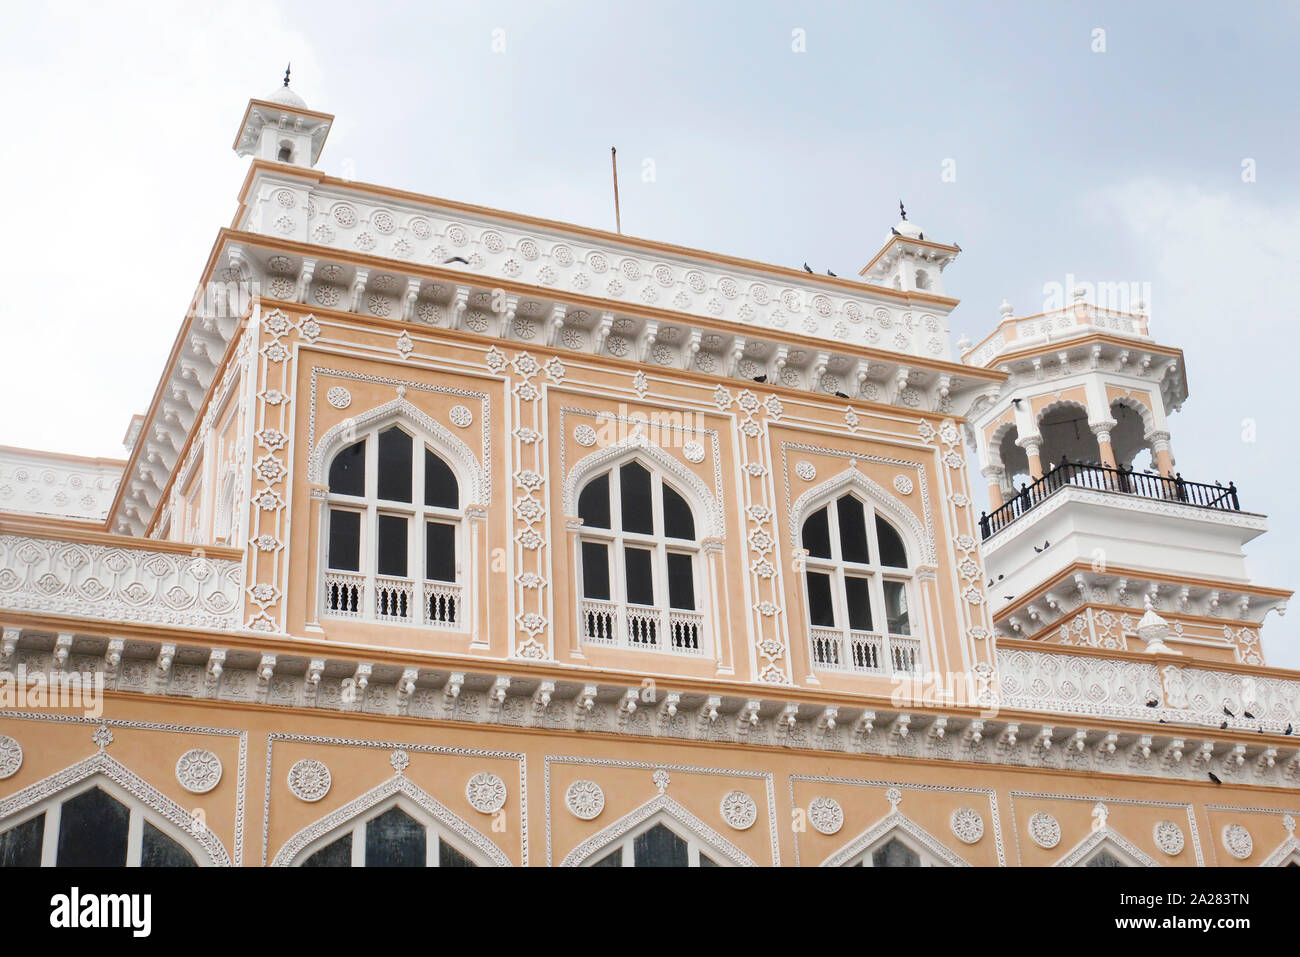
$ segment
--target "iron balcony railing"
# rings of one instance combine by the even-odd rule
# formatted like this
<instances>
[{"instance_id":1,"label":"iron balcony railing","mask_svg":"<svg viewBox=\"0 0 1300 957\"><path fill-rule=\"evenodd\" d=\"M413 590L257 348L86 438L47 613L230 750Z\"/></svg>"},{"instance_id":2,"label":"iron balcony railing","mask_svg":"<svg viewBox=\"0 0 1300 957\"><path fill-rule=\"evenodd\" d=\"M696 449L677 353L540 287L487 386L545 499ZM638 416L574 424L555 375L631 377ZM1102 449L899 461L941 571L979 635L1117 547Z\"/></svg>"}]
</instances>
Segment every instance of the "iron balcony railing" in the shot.
<instances>
[{"instance_id":1,"label":"iron balcony railing","mask_svg":"<svg viewBox=\"0 0 1300 957\"><path fill-rule=\"evenodd\" d=\"M1186 481L1178 473L1172 477L1120 467L1116 468L1093 464L1070 462L1063 460L1032 484L1022 484L1021 490L994 512L981 514L980 525L982 539L988 538L1040 504L1060 489L1074 487L1110 491L1153 499L1177 502L1196 507L1240 512L1237 489L1231 481L1226 487L1218 483L1210 484Z\"/></svg>"}]
</instances>

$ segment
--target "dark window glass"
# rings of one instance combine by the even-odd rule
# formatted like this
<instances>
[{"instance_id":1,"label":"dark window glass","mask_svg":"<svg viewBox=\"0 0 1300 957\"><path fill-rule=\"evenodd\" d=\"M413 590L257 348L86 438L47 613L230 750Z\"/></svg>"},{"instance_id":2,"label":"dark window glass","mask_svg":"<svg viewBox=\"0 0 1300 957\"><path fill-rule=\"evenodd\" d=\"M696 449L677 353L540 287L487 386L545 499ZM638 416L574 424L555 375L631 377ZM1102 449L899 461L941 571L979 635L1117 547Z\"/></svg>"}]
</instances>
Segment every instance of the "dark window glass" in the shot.
<instances>
[{"instance_id":1,"label":"dark window glass","mask_svg":"<svg viewBox=\"0 0 1300 957\"><path fill-rule=\"evenodd\" d=\"M859 501L851 496L843 496L836 503L842 559L847 562L870 564L870 556L865 525L863 506Z\"/></svg>"},{"instance_id":2,"label":"dark window glass","mask_svg":"<svg viewBox=\"0 0 1300 957\"><path fill-rule=\"evenodd\" d=\"M876 520L877 536L881 554L881 564L885 566L904 568L908 566L906 552L901 537L895 528L882 518L877 515Z\"/></svg>"},{"instance_id":3,"label":"dark window glass","mask_svg":"<svg viewBox=\"0 0 1300 957\"><path fill-rule=\"evenodd\" d=\"M93 788L62 803L56 866L65 867L121 867L126 865L129 816L128 808L114 799L101 789Z\"/></svg>"},{"instance_id":4,"label":"dark window glass","mask_svg":"<svg viewBox=\"0 0 1300 957\"><path fill-rule=\"evenodd\" d=\"M377 494L380 499L410 503L412 499L412 438L396 426L379 433L378 488Z\"/></svg>"},{"instance_id":5,"label":"dark window glass","mask_svg":"<svg viewBox=\"0 0 1300 957\"><path fill-rule=\"evenodd\" d=\"M394 807L366 824L365 867L423 867L427 865L426 848L427 837L424 826L398 807Z\"/></svg>"},{"instance_id":6,"label":"dark window glass","mask_svg":"<svg viewBox=\"0 0 1300 957\"><path fill-rule=\"evenodd\" d=\"M445 842L439 841L439 867L476 867L477 865L453 847Z\"/></svg>"},{"instance_id":7,"label":"dark window glass","mask_svg":"<svg viewBox=\"0 0 1300 957\"><path fill-rule=\"evenodd\" d=\"M595 867L622 867L622 850L621 848L600 859L591 866Z\"/></svg>"},{"instance_id":8,"label":"dark window glass","mask_svg":"<svg viewBox=\"0 0 1300 957\"><path fill-rule=\"evenodd\" d=\"M43 813L1 834L0 835L0 868L17 867L40 867L45 817Z\"/></svg>"},{"instance_id":9,"label":"dark window glass","mask_svg":"<svg viewBox=\"0 0 1300 957\"><path fill-rule=\"evenodd\" d=\"M669 607L688 610L695 610L695 592L693 578L693 563L690 555L675 553L668 553L667 558L669 597Z\"/></svg>"},{"instance_id":10,"label":"dark window glass","mask_svg":"<svg viewBox=\"0 0 1300 957\"><path fill-rule=\"evenodd\" d=\"M629 462L620 468L620 486L622 517L622 527L623 531L645 534L653 534L653 516L651 500L651 474L637 462Z\"/></svg>"},{"instance_id":11,"label":"dark window glass","mask_svg":"<svg viewBox=\"0 0 1300 957\"><path fill-rule=\"evenodd\" d=\"M365 442L361 441L340 451L332 461L329 474L329 488L332 493L359 496L365 496Z\"/></svg>"},{"instance_id":12,"label":"dark window glass","mask_svg":"<svg viewBox=\"0 0 1300 957\"><path fill-rule=\"evenodd\" d=\"M579 516L587 527L609 529L610 522L609 473L606 473L590 481L581 492L578 505Z\"/></svg>"},{"instance_id":13,"label":"dark window glass","mask_svg":"<svg viewBox=\"0 0 1300 957\"><path fill-rule=\"evenodd\" d=\"M655 604L652 568L652 552L646 549L629 547L625 547L625 565L627 588L627 601L634 604L651 605Z\"/></svg>"},{"instance_id":14,"label":"dark window glass","mask_svg":"<svg viewBox=\"0 0 1300 957\"><path fill-rule=\"evenodd\" d=\"M897 635L910 635L910 622L909 618L906 586L904 582L892 581L884 581L883 586L884 590L886 619L889 633Z\"/></svg>"},{"instance_id":15,"label":"dark window glass","mask_svg":"<svg viewBox=\"0 0 1300 957\"><path fill-rule=\"evenodd\" d=\"M331 509L328 554L328 564L330 568L338 570L359 571L360 533L360 513L346 510Z\"/></svg>"},{"instance_id":16,"label":"dark window glass","mask_svg":"<svg viewBox=\"0 0 1300 957\"><path fill-rule=\"evenodd\" d=\"M1085 867L1100 867L1121 868L1127 866L1107 851L1103 850L1086 863Z\"/></svg>"},{"instance_id":17,"label":"dark window glass","mask_svg":"<svg viewBox=\"0 0 1300 957\"><path fill-rule=\"evenodd\" d=\"M829 574L809 571L806 576L808 593L811 625L822 627L835 627L832 598L831 581Z\"/></svg>"},{"instance_id":18,"label":"dark window glass","mask_svg":"<svg viewBox=\"0 0 1300 957\"><path fill-rule=\"evenodd\" d=\"M859 631L872 631L872 619L868 579L845 576L845 596L850 628Z\"/></svg>"},{"instance_id":19,"label":"dark window glass","mask_svg":"<svg viewBox=\"0 0 1300 957\"><path fill-rule=\"evenodd\" d=\"M425 463L425 505L452 509L457 509L459 505L458 483L455 475L447 463L426 448L424 453Z\"/></svg>"},{"instance_id":20,"label":"dark window glass","mask_svg":"<svg viewBox=\"0 0 1300 957\"><path fill-rule=\"evenodd\" d=\"M378 516L378 574L384 576L403 577L407 576L407 539L408 519L399 516L382 515Z\"/></svg>"},{"instance_id":21,"label":"dark window glass","mask_svg":"<svg viewBox=\"0 0 1300 957\"><path fill-rule=\"evenodd\" d=\"M666 485L662 486L663 498L664 533L666 537L693 541L695 537L695 530L692 513L688 504L677 492Z\"/></svg>"},{"instance_id":22,"label":"dark window glass","mask_svg":"<svg viewBox=\"0 0 1300 957\"><path fill-rule=\"evenodd\" d=\"M699 858L699 867L718 867L718 864L710 858L700 853Z\"/></svg>"},{"instance_id":23,"label":"dark window glass","mask_svg":"<svg viewBox=\"0 0 1300 957\"><path fill-rule=\"evenodd\" d=\"M823 508L812 514L805 522L802 531L802 544L811 557L830 559L831 555L829 526L827 509Z\"/></svg>"},{"instance_id":24,"label":"dark window glass","mask_svg":"<svg viewBox=\"0 0 1300 957\"><path fill-rule=\"evenodd\" d=\"M895 839L891 839L888 843L872 853L872 862L874 867L919 867L921 862L919 856L907 846Z\"/></svg>"},{"instance_id":25,"label":"dark window glass","mask_svg":"<svg viewBox=\"0 0 1300 957\"><path fill-rule=\"evenodd\" d=\"M429 521L426 525L426 580L455 582L456 561L455 546L455 525Z\"/></svg>"},{"instance_id":26,"label":"dark window glass","mask_svg":"<svg viewBox=\"0 0 1300 957\"><path fill-rule=\"evenodd\" d=\"M582 548L583 593L585 598L607 601L611 600L608 558L608 548L607 544L583 541Z\"/></svg>"},{"instance_id":27,"label":"dark window glass","mask_svg":"<svg viewBox=\"0 0 1300 957\"><path fill-rule=\"evenodd\" d=\"M634 840L634 867L689 867L687 843L662 824L657 824L649 830L637 836Z\"/></svg>"},{"instance_id":28,"label":"dark window glass","mask_svg":"<svg viewBox=\"0 0 1300 957\"><path fill-rule=\"evenodd\" d=\"M349 833L315 852L304 861L302 867L350 867L352 855L352 834Z\"/></svg>"},{"instance_id":29,"label":"dark window glass","mask_svg":"<svg viewBox=\"0 0 1300 957\"><path fill-rule=\"evenodd\" d=\"M149 822L143 821L141 860L141 867L197 867L196 862L189 852L179 844Z\"/></svg>"}]
</instances>

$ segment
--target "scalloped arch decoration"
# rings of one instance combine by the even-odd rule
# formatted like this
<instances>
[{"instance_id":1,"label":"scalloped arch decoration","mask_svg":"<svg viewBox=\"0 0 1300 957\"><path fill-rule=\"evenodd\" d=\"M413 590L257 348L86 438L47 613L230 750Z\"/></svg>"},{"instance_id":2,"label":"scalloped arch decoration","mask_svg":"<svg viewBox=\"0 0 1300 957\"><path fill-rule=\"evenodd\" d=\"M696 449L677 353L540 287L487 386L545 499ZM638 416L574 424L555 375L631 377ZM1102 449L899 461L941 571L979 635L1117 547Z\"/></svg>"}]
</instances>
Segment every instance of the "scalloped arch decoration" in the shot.
<instances>
[{"instance_id":1,"label":"scalloped arch decoration","mask_svg":"<svg viewBox=\"0 0 1300 957\"><path fill-rule=\"evenodd\" d=\"M895 809L824 860L820 866L827 867L838 867L879 842L893 832L900 832L907 835L947 866L966 867L971 866L919 825Z\"/></svg>"},{"instance_id":2,"label":"scalloped arch decoration","mask_svg":"<svg viewBox=\"0 0 1300 957\"><path fill-rule=\"evenodd\" d=\"M310 454L308 465L308 481L321 484L325 478L325 466L344 445L348 436L366 430L400 422L406 424L438 451L443 454L457 475L458 480L468 493L467 505L487 505L490 495L490 480L473 452L464 442L427 414L403 398L399 397L338 423L324 434Z\"/></svg>"},{"instance_id":3,"label":"scalloped arch decoration","mask_svg":"<svg viewBox=\"0 0 1300 957\"><path fill-rule=\"evenodd\" d=\"M214 832L206 828L196 831L190 811L172 800L104 751L100 751L15 793L0 803L0 822L71 787L97 776L103 777L159 815L201 849L212 866L232 866L230 855Z\"/></svg>"},{"instance_id":4,"label":"scalloped arch decoration","mask_svg":"<svg viewBox=\"0 0 1300 957\"><path fill-rule=\"evenodd\" d=\"M598 472L623 464L624 461L641 458L658 468L670 478L670 483L686 496L698 516L703 517L701 538L726 536L722 508L707 486L696 474L641 433L637 432L618 442L591 453L575 463L565 477L562 489L562 503L566 516L576 516L578 494L589 478Z\"/></svg>"},{"instance_id":5,"label":"scalloped arch decoration","mask_svg":"<svg viewBox=\"0 0 1300 957\"><path fill-rule=\"evenodd\" d=\"M807 491L796 500L790 512L790 541L793 546L799 547L801 527L806 516L845 490L857 491L904 527L904 534L909 540L909 552L914 565L937 565L935 544L914 512L890 492L855 468L850 467Z\"/></svg>"},{"instance_id":6,"label":"scalloped arch decoration","mask_svg":"<svg viewBox=\"0 0 1300 957\"><path fill-rule=\"evenodd\" d=\"M390 797L400 795L408 799L436 821L466 841L482 854L494 866L511 867L511 862L500 848L487 837L399 772L374 788L304 828L288 839L277 852L271 862L272 867L290 867L304 849L320 838L336 830Z\"/></svg>"},{"instance_id":7,"label":"scalloped arch decoration","mask_svg":"<svg viewBox=\"0 0 1300 957\"><path fill-rule=\"evenodd\" d=\"M639 825L657 817L687 829L696 838L734 866L757 867L752 859L722 835L666 794L660 794L610 825L588 838L566 855L559 866L576 868Z\"/></svg>"},{"instance_id":8,"label":"scalloped arch decoration","mask_svg":"<svg viewBox=\"0 0 1300 957\"><path fill-rule=\"evenodd\" d=\"M1148 403L1135 396L1118 396L1108 400L1107 410L1116 405L1123 406L1139 416L1143 424L1144 438L1156 429L1154 414Z\"/></svg>"}]
</instances>

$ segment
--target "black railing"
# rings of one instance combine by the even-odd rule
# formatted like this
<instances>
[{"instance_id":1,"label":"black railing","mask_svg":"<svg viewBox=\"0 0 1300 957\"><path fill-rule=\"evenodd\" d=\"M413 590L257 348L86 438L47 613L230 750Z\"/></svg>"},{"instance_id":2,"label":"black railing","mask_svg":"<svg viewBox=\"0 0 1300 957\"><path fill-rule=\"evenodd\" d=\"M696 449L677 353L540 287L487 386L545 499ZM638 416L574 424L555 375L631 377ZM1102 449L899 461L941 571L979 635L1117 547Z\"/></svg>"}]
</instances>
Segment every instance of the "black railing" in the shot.
<instances>
[{"instance_id":1,"label":"black railing","mask_svg":"<svg viewBox=\"0 0 1300 957\"><path fill-rule=\"evenodd\" d=\"M1058 490L1067 487L1078 487L1118 492L1147 498L1178 502L1196 507L1240 511L1237 490L1233 482L1226 486L1185 481L1179 474L1167 476L1120 467L1116 468L1093 464L1074 463L1063 460L1042 477L1031 484L1022 484L1021 490L994 512L981 514L980 525L982 539L986 539L1044 501Z\"/></svg>"}]
</instances>

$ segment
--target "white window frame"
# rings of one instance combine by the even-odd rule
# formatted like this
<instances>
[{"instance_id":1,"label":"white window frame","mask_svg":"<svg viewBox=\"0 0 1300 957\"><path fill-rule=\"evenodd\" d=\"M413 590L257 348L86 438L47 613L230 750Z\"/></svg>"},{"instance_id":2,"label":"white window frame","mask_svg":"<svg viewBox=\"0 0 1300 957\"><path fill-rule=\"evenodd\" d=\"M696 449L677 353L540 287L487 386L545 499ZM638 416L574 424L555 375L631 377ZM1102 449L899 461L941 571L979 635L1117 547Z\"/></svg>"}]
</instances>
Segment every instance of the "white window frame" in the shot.
<instances>
[{"instance_id":1,"label":"white window frame","mask_svg":"<svg viewBox=\"0 0 1300 957\"><path fill-rule=\"evenodd\" d=\"M663 502L664 476L655 464L637 457L630 457L586 478L579 492L579 501L586 488L603 477L608 477L610 527L606 529L581 525L576 552L576 575L580 636L584 644L603 645L652 652L686 653L702 656L708 654L708 617L705 613L702 550L699 539L690 540L670 538L663 534L636 533L624 530L622 518L621 468L634 462L650 473L651 489L652 529L664 529ZM653 605L629 603L624 549L629 546L651 550ZM583 543L605 544L611 596L608 600L586 598ZM690 558L694 609L673 609L669 599L668 554L685 554ZM614 642L592 642L587 636L583 606L584 602L606 602L614 607L617 618ZM656 613L661 624L656 647L647 647L629 640L628 613L643 610ZM683 650L672 648L670 623L674 614L693 616L698 619L698 649ZM666 485L686 503L698 532L698 510L671 480Z\"/></svg>"},{"instance_id":2,"label":"white window frame","mask_svg":"<svg viewBox=\"0 0 1300 957\"><path fill-rule=\"evenodd\" d=\"M653 816L635 828L593 852L583 863L583 867L592 867L609 857L616 851L621 850L621 867L635 867L635 839L661 824L687 844L688 867L700 867L700 854L704 853L717 867L728 867L732 865L719 852L700 840L687 829L674 826L674 822L661 816Z\"/></svg>"},{"instance_id":3,"label":"white window frame","mask_svg":"<svg viewBox=\"0 0 1300 957\"><path fill-rule=\"evenodd\" d=\"M910 649L915 656L915 669L912 673L921 672L921 641L913 551L895 520L869 500L849 489L841 489L804 513L799 524L801 547L805 524L819 511L826 510L831 552L831 559L814 556L804 548L803 598L810 637L809 651L812 668L820 670L850 670L887 674L901 673L894 666L894 649ZM838 520L838 502L847 496L863 508L870 563L849 562L844 559ZM830 575L833 626L813 625L807 577L810 572ZM847 597L846 578L867 579L872 623L870 632L851 628ZM890 632L884 586L886 581L902 583L907 604L908 634ZM908 565L904 567L883 565L876 522L877 516L894 529L903 545ZM878 669L858 668L853 663L852 641L854 633L879 638L881 662ZM812 635L814 631L837 631L841 640L839 665L819 662Z\"/></svg>"},{"instance_id":4,"label":"white window frame","mask_svg":"<svg viewBox=\"0 0 1300 957\"><path fill-rule=\"evenodd\" d=\"M423 504L425 483L425 449L443 461L457 478L458 503L465 495L463 479L433 442L399 421L372 426L336 451L335 456L364 441L364 495L357 496L328 491L326 503L322 566L326 575L354 575L363 580L363 597L359 616L338 616L330 613L323 586L321 614L327 617L355 617L392 624L437 627L437 623L426 620L426 586L453 586L458 593L456 622L451 630L462 631L470 629L466 619L469 607L464 573L467 527L463 508L453 509ZM410 504L378 498L379 435L395 427L412 441L412 492ZM407 525L407 557L405 577L378 574L378 525L381 514L405 518ZM360 513L358 570L334 569L329 563L332 514L336 510ZM426 526L431 521L455 527L454 581L429 579L425 552ZM412 591L406 620L378 614L379 579L408 583ZM327 484L333 462L332 458L324 473Z\"/></svg>"},{"instance_id":5,"label":"white window frame","mask_svg":"<svg viewBox=\"0 0 1300 957\"><path fill-rule=\"evenodd\" d=\"M139 867L142 856L144 821L148 822L187 852L198 866L203 866L210 861L208 853L189 835L180 833L174 825L144 805L136 797L101 775L92 776L55 793L39 803L27 808L20 814L0 822L0 833L5 833L44 814L40 867L57 867L58 842L61 823L61 811L64 803L97 787L129 810L126 867Z\"/></svg>"},{"instance_id":6,"label":"white window frame","mask_svg":"<svg viewBox=\"0 0 1300 957\"><path fill-rule=\"evenodd\" d=\"M946 866L945 862L936 859L925 849L903 832L898 829L894 829L881 836L867 848L852 857L841 866L855 867L860 864L864 867L874 867L873 854L892 841L898 841L919 857L919 867L941 867Z\"/></svg>"},{"instance_id":7,"label":"white window frame","mask_svg":"<svg viewBox=\"0 0 1300 957\"><path fill-rule=\"evenodd\" d=\"M366 810L312 842L295 856L292 866L301 867L312 855L351 833L351 867L365 867L365 829L368 823L396 807L414 819L424 827L426 836L426 867L440 867L439 844L444 842L479 867L492 866L481 855L464 844L448 836L442 826L432 822L420 808L400 795L395 795Z\"/></svg>"}]
</instances>

